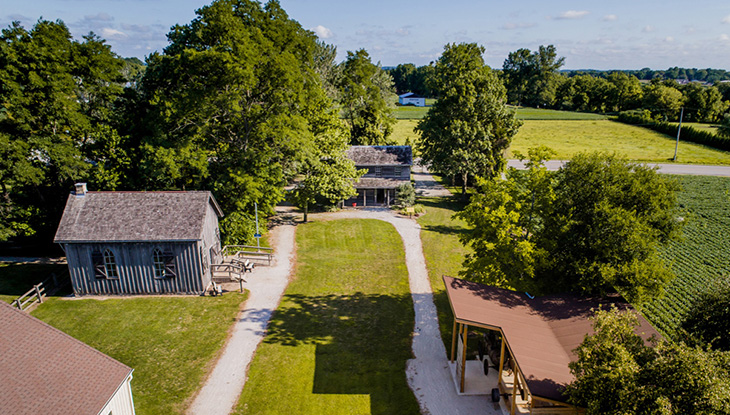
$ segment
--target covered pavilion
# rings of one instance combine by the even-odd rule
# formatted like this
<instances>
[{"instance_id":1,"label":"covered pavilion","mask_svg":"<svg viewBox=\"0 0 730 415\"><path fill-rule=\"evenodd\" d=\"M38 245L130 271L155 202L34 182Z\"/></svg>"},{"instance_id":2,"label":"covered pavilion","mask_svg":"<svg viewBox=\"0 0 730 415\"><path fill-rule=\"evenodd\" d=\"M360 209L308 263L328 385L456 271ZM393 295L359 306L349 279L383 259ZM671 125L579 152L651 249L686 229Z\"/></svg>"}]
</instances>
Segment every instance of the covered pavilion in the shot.
<instances>
[{"instance_id":1,"label":"covered pavilion","mask_svg":"<svg viewBox=\"0 0 730 415\"><path fill-rule=\"evenodd\" d=\"M607 309L613 304L619 309L632 309L631 305L618 295L601 298L585 298L572 295L553 295L533 298L527 294L445 276L443 280L454 317L452 343L450 360L454 368L456 388L459 393L465 393L468 380L474 376L468 374L466 342L469 327L494 331L496 341L490 346L493 353L485 352L485 365L493 364L496 369L497 384L493 385L506 400L510 413L553 414L584 413L582 409L568 404L563 389L574 380L568 365L578 359L574 351L586 336L593 333L591 318L594 310L600 307ZM637 313L639 322L636 332L647 341L654 335L658 340L661 336L644 317Z\"/></svg>"}]
</instances>

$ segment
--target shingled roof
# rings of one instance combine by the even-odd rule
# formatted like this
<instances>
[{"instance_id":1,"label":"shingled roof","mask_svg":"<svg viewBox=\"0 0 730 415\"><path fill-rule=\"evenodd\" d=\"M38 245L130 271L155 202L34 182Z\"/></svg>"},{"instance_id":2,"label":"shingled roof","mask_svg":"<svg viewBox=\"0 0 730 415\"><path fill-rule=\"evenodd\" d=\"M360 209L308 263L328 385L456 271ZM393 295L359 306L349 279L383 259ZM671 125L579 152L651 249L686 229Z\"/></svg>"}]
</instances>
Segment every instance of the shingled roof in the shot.
<instances>
[{"instance_id":1,"label":"shingled roof","mask_svg":"<svg viewBox=\"0 0 730 415\"><path fill-rule=\"evenodd\" d=\"M0 377L0 413L21 415L25 414L94 415L99 413L132 372L131 368L121 363L45 323L0 301Z\"/></svg>"},{"instance_id":2,"label":"shingled roof","mask_svg":"<svg viewBox=\"0 0 730 415\"><path fill-rule=\"evenodd\" d=\"M55 243L73 242L96 242L193 241L201 238L208 204L212 205L219 217L223 215L217 203L209 191L165 191L161 192L87 192L82 195L70 194L54 240Z\"/></svg>"},{"instance_id":3,"label":"shingled roof","mask_svg":"<svg viewBox=\"0 0 730 415\"><path fill-rule=\"evenodd\" d=\"M583 298L568 294L529 298L522 293L445 276L443 278L449 300L456 320L469 325L489 326L501 329L532 394L537 396L562 402L566 400L562 393L565 386L574 380L568 365L577 359L574 351L588 334L593 333L590 317L596 308L608 309L612 303L620 309L631 309L631 305L618 295L601 298ZM643 316L638 315L639 325L635 331L646 340L653 336L662 337Z\"/></svg>"},{"instance_id":4,"label":"shingled roof","mask_svg":"<svg viewBox=\"0 0 730 415\"><path fill-rule=\"evenodd\" d=\"M410 146L351 146L347 151L347 156L358 166L396 165L408 166L412 166L412 151Z\"/></svg>"}]
</instances>

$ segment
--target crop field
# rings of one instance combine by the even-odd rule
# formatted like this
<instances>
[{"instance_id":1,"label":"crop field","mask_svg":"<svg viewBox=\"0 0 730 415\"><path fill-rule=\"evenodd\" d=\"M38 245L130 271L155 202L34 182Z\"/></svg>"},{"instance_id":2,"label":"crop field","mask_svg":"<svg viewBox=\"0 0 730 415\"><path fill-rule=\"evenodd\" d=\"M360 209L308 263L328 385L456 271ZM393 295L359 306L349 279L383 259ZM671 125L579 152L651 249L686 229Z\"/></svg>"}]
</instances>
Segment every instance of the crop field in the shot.
<instances>
[{"instance_id":1,"label":"crop field","mask_svg":"<svg viewBox=\"0 0 730 415\"><path fill-rule=\"evenodd\" d=\"M670 265L676 276L675 280L667 287L665 295L647 303L640 307L646 318L657 328L671 337L675 337L680 323L699 293L713 281L724 276L730 276L730 178L698 176L675 176L684 189L677 196L684 211L685 223L682 240L674 242L662 252L662 256Z\"/></svg>"},{"instance_id":2,"label":"crop field","mask_svg":"<svg viewBox=\"0 0 730 415\"><path fill-rule=\"evenodd\" d=\"M633 160L652 162L669 162L674 155L675 139L648 129L606 120L597 120L585 121L526 120L513 140L508 157L512 157L512 152L516 150L524 154L527 153L528 148L543 145L550 147L557 152L555 159L570 159L574 154L583 151L601 150L621 154ZM697 144L680 141L678 163L709 164L730 164L730 153Z\"/></svg>"}]
</instances>

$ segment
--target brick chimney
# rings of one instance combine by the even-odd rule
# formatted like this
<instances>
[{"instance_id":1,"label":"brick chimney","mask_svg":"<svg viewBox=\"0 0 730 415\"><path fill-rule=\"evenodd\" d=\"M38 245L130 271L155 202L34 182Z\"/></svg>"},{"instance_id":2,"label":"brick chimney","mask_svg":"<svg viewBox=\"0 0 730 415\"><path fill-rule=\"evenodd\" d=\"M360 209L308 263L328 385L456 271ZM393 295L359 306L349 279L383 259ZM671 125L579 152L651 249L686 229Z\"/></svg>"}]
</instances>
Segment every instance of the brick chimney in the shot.
<instances>
[{"instance_id":1,"label":"brick chimney","mask_svg":"<svg viewBox=\"0 0 730 415\"><path fill-rule=\"evenodd\" d=\"M87 192L87 184L85 183L75 183L75 193L76 197L84 197Z\"/></svg>"}]
</instances>

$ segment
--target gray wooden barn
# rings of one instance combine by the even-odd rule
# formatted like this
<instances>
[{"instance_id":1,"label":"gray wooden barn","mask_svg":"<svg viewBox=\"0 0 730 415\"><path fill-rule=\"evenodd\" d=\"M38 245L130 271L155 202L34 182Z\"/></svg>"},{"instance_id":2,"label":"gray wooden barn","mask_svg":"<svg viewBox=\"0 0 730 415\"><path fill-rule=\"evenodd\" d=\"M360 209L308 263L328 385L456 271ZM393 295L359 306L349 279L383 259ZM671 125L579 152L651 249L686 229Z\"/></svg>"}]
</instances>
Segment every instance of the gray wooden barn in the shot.
<instances>
[{"instance_id":1,"label":"gray wooden barn","mask_svg":"<svg viewBox=\"0 0 730 415\"><path fill-rule=\"evenodd\" d=\"M202 294L211 282L211 264L219 263L222 259L218 219L223 216L221 210L212 194L206 191L120 192L87 192L85 184L79 183L68 199L54 241L60 244L66 253L73 290L76 295L99 294L150 294L173 293Z\"/></svg>"},{"instance_id":2,"label":"gray wooden barn","mask_svg":"<svg viewBox=\"0 0 730 415\"><path fill-rule=\"evenodd\" d=\"M410 184L410 177L412 162L412 151L410 146L351 146L347 151L347 155L354 163L357 169L365 169L366 173L354 184L358 194L343 203L347 206L353 205L362 206L388 206L396 202L396 188L403 184Z\"/></svg>"}]
</instances>

